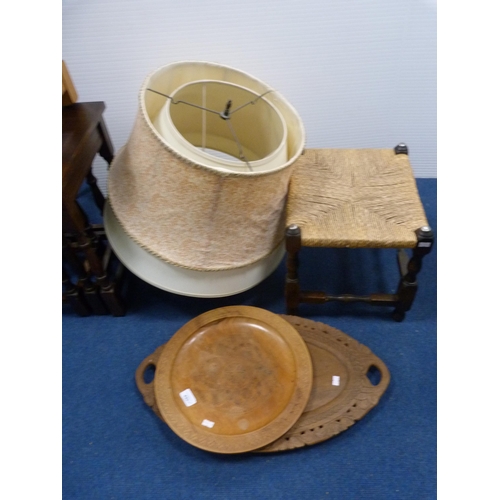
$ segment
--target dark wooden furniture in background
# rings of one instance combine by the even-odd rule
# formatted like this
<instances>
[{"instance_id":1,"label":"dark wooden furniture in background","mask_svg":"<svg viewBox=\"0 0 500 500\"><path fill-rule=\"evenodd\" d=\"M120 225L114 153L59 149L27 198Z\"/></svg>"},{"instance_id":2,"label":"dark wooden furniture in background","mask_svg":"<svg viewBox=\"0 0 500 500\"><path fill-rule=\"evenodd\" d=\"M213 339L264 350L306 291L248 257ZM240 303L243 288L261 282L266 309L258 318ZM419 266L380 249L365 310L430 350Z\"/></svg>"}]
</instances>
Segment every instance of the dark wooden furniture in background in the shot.
<instances>
[{"instance_id":1,"label":"dark wooden furniture in background","mask_svg":"<svg viewBox=\"0 0 500 500\"><path fill-rule=\"evenodd\" d=\"M63 241L63 299L72 304L76 312L81 315L110 313L115 316L125 315L125 307L119 292L119 284L121 265L116 265L118 271L111 273L111 262L114 256L105 236L102 225L91 225L86 214L78 203L77 198L82 184L86 181L90 187L95 203L102 214L105 199L97 184L96 179L92 172L92 162L97 154L101 155L109 165L113 158L113 148L102 116L105 106L103 102L75 103L62 107L62 219ZM63 85L63 103L64 101L64 83Z\"/></svg>"},{"instance_id":2,"label":"dark wooden furniture in background","mask_svg":"<svg viewBox=\"0 0 500 500\"><path fill-rule=\"evenodd\" d=\"M67 67L64 61L62 61L62 106L68 106L78 101L78 95L70 75Z\"/></svg>"}]
</instances>

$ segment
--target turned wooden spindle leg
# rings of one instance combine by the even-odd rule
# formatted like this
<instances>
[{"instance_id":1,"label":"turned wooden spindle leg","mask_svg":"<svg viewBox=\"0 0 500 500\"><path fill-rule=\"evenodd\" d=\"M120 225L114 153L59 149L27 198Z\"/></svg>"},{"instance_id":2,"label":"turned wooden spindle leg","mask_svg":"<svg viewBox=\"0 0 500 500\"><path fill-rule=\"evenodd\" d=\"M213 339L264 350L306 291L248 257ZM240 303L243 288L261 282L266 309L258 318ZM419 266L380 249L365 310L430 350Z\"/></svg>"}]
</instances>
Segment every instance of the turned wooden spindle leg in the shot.
<instances>
[{"instance_id":1,"label":"turned wooden spindle leg","mask_svg":"<svg viewBox=\"0 0 500 500\"><path fill-rule=\"evenodd\" d=\"M285 285L285 292L286 308L287 314L297 315L300 301L300 289L298 275L299 260L298 253L301 248L301 232L300 227L294 224L287 227L285 237L287 256L287 269Z\"/></svg>"},{"instance_id":2,"label":"turned wooden spindle leg","mask_svg":"<svg viewBox=\"0 0 500 500\"><path fill-rule=\"evenodd\" d=\"M126 309L124 304L118 294L115 283L110 280L96 251L95 247L92 246L92 239L87 236L80 235L80 248L85 252L91 269L96 278L96 282L99 287L100 296L113 316L121 316L125 315Z\"/></svg>"},{"instance_id":3,"label":"turned wooden spindle leg","mask_svg":"<svg viewBox=\"0 0 500 500\"><path fill-rule=\"evenodd\" d=\"M402 274L397 291L398 302L393 313L393 318L397 321L402 321L406 313L411 307L415 298L418 287L417 276L421 269L423 257L431 251L434 240L434 235L430 227L425 226L416 230L417 240L417 244L413 251L412 256L406 264L406 270L402 270Z\"/></svg>"},{"instance_id":4,"label":"turned wooden spindle leg","mask_svg":"<svg viewBox=\"0 0 500 500\"><path fill-rule=\"evenodd\" d=\"M105 306L100 297L98 287L93 283L89 274L71 243L63 234L62 249L63 262L77 278L78 287L82 290L86 300L94 314L101 315L109 314Z\"/></svg>"},{"instance_id":5,"label":"turned wooden spindle leg","mask_svg":"<svg viewBox=\"0 0 500 500\"><path fill-rule=\"evenodd\" d=\"M123 316L126 310L122 300L119 296L115 285L109 278L104 267L100 256L96 248L97 238L89 236L90 231L87 219L85 215L76 202L66 207L66 211L63 211L63 221L66 221L66 227L72 227L73 231L77 238L79 248L84 254L88 262L91 273L95 277L99 290L101 298L113 316Z\"/></svg>"},{"instance_id":6,"label":"turned wooden spindle leg","mask_svg":"<svg viewBox=\"0 0 500 500\"><path fill-rule=\"evenodd\" d=\"M63 295L65 300L69 303L77 314L81 316L89 316L91 312L90 306L86 302L83 296L83 293L81 288L74 284L70 277L63 267L62 272Z\"/></svg>"}]
</instances>

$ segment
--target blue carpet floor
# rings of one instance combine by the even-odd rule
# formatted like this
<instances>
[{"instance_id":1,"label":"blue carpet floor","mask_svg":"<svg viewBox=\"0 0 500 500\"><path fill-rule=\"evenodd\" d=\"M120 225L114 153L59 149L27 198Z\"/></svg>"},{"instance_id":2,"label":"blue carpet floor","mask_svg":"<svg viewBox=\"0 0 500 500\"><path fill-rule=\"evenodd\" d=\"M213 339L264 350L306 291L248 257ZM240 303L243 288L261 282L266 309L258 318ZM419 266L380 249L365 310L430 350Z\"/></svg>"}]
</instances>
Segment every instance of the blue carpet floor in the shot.
<instances>
[{"instance_id":1,"label":"blue carpet floor","mask_svg":"<svg viewBox=\"0 0 500 500\"><path fill-rule=\"evenodd\" d=\"M277 454L216 455L193 447L176 436L145 404L135 385L134 374L140 362L168 339L187 321L208 310L225 305L242 304L264 308L276 313L285 313L283 290L285 269L283 264L266 280L250 291L225 299L200 299L178 296L154 288L127 272L123 292L128 306L127 316L119 318L98 316L82 318L63 305L63 498L68 499L335 499L425 500L436 498L436 263L437 248L436 244L432 253L426 257L419 278L420 288L412 309L402 323L393 322L389 309L360 304L301 305L300 316L334 326L366 345L385 362L391 373L391 382L380 402L368 415L340 435L318 445ZM395 251L329 251L303 249L301 267L311 270L311 280L322 281L331 292L393 292L398 278ZM436 179L417 179L418 187L430 224L436 232Z\"/></svg>"}]
</instances>

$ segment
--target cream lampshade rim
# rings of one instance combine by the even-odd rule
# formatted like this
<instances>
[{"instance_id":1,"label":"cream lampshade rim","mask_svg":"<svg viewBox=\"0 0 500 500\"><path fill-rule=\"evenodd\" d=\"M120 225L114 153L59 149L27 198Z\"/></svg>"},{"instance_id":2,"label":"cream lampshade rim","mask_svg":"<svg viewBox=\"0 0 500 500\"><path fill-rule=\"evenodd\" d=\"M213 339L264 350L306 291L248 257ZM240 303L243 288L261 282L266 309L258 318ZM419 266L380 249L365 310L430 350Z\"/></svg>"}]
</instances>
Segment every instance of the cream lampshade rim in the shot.
<instances>
[{"instance_id":1,"label":"cream lampshade rim","mask_svg":"<svg viewBox=\"0 0 500 500\"><path fill-rule=\"evenodd\" d=\"M288 158L286 149L287 141L287 127L283 116L275 106L264 97L245 87L228 82L222 82L215 80L199 80L189 82L176 89L166 101L165 105L158 114L153 126L158 131L169 147L176 150L180 155L189 156L191 160L217 169L233 172L235 168L243 169L239 172L249 167L251 172L258 168L262 171L276 169L287 163ZM273 121L273 132L281 137L278 145L265 156L256 160L248 161L248 167L245 161L236 159L232 160L217 158L210 154L203 151L186 139L178 129L171 114L172 105L177 100L177 96L191 86L204 84L208 85L219 84L225 85L241 92L247 93L254 97L254 101L261 100L266 106L266 110ZM221 138L214 139L219 146L223 144ZM196 128L196 124L188 121L187 126ZM202 140L206 129L200 133ZM213 149L223 150L223 147ZM250 128L253 123L249 123Z\"/></svg>"},{"instance_id":2,"label":"cream lampshade rim","mask_svg":"<svg viewBox=\"0 0 500 500\"><path fill-rule=\"evenodd\" d=\"M304 126L296 110L279 92L248 73L244 73L231 67L209 62L189 61L182 61L163 66L150 74L144 82L139 94L139 110L154 135L164 148L184 162L194 167L215 172L222 176L241 177L252 177L269 175L290 167L305 150L305 131ZM269 92L268 102L270 100L283 116L287 130L287 154L288 160L282 166L269 171L240 171L242 172L216 170L208 164L194 162L189 158L173 149L168 144L157 130L148 112L148 106L146 100L149 88L154 88L158 91L168 95L184 83L207 78L202 77L198 74L190 79L188 78L174 88L159 88L152 83L153 78L162 73L184 67L189 67L193 65L200 66L222 72L225 76L217 79L217 81L225 81L232 83L228 76L236 72L246 83L242 86L260 95ZM294 135L298 137L297 143L293 143L291 131L293 121Z\"/></svg>"}]
</instances>

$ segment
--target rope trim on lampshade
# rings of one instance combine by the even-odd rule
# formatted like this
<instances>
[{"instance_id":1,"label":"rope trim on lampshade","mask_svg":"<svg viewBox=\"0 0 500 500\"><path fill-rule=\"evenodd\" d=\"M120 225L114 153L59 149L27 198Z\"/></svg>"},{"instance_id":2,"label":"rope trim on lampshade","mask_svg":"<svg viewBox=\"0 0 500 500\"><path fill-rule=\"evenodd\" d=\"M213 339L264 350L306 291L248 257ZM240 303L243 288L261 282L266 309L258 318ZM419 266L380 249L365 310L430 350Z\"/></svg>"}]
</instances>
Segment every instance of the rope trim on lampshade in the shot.
<instances>
[{"instance_id":1,"label":"rope trim on lampshade","mask_svg":"<svg viewBox=\"0 0 500 500\"><path fill-rule=\"evenodd\" d=\"M280 170L284 170L293 164L297 159L299 155L303 153L305 146L306 135L304 127L296 110L277 90L270 87L261 82L254 77L245 73L246 77L250 78L260 85L264 86L260 88L261 94L271 92L271 97L267 96L266 98L272 101L276 106L277 101L281 109L286 108L291 115L294 115L297 121L295 125L301 130L297 134L302 137L300 146L296 146L293 155L289 155L288 161L282 166L271 171L260 171L256 172L248 171L237 172L225 171L215 171L212 167L196 163L191 160L170 147L159 133L147 113L144 99L151 84L151 80L154 75L160 71L176 64L188 64L186 63L174 63L174 64L163 67L151 73L143 83L138 96L139 100L139 112L145 121L149 126L155 137L163 147L181 161L190 166L198 169L218 172L222 176L246 177L251 176L261 176L270 175ZM205 64L211 66L227 69L233 69L218 64L210 63L196 63L193 64ZM155 89L160 91L163 89Z\"/></svg>"},{"instance_id":2,"label":"rope trim on lampshade","mask_svg":"<svg viewBox=\"0 0 500 500\"><path fill-rule=\"evenodd\" d=\"M188 266L172 260L160 253L151 249L145 245L126 229L117 217L117 219L120 225L129 238L135 243L154 256L168 263L181 268L196 271L211 273L215 273L221 271L225 271L239 268L249 266L273 254L283 243L283 239L269 252L263 256L247 263L243 266L237 266L219 267L216 269L203 268L195 266ZM113 204L111 199L109 199L111 208L113 208Z\"/></svg>"},{"instance_id":3,"label":"rope trim on lampshade","mask_svg":"<svg viewBox=\"0 0 500 500\"><path fill-rule=\"evenodd\" d=\"M249 266L267 257L275 252L283 243L283 236L278 242L270 251L263 255L257 257L241 266L220 266L216 268L210 268L184 264L176 260L173 260L160 250L156 250L135 236L134 232L129 231L127 222L123 223L120 218L116 214L116 210L114 206L112 192L110 191L108 195L108 201L115 214L117 220L120 225L129 238L142 248L154 256L170 264L186 269L204 272L211 272L224 271ZM284 236L284 222L278 233ZM116 155L117 158L124 148L121 148ZM110 168L110 174L113 167L113 163ZM182 161L182 158L178 159ZM198 165L192 165L196 167Z\"/></svg>"},{"instance_id":4,"label":"rope trim on lampshade","mask_svg":"<svg viewBox=\"0 0 500 500\"><path fill-rule=\"evenodd\" d=\"M156 128L151 121L143 107L144 106L140 106L139 111L146 122L150 126L155 138L159 141L160 145L173 155L178 159L191 167L212 172L214 171L213 167L207 166L194 162L178 152L167 144L162 136L158 132ZM285 164L278 169L271 171L240 171L242 172L234 171L227 171L215 170L222 176L244 177L251 176L262 176L269 175L277 171L286 169L288 167L297 159L293 158L288 160ZM141 99L145 91L147 91L147 84L144 84L140 96Z\"/></svg>"},{"instance_id":5,"label":"rope trim on lampshade","mask_svg":"<svg viewBox=\"0 0 500 500\"><path fill-rule=\"evenodd\" d=\"M197 271L220 271L243 268L271 255L282 244L285 227L285 206L292 166L303 150L305 138L302 123L293 108L289 107L284 112L293 116L293 129L288 147L288 162L270 171L227 172L193 162L172 149L154 127L151 111L147 106L145 93L152 77L148 77L140 92L140 106L131 135L126 145L119 150L109 170L108 183L109 201L117 220L127 235L138 245L156 257L176 266ZM223 67L229 73L234 70L242 79L246 75L238 71ZM288 106L286 101L281 97L280 107ZM156 109L161 104L157 100ZM191 63L205 65L210 63Z\"/></svg>"},{"instance_id":6,"label":"rope trim on lampshade","mask_svg":"<svg viewBox=\"0 0 500 500\"><path fill-rule=\"evenodd\" d=\"M198 264L193 260L189 261L181 260L190 254L183 249L197 247L201 249L209 245L209 241L201 244L198 236L192 241L181 245L181 256L172 258L167 252L171 239L170 235L189 234L197 233L197 229L189 226L187 221L182 228L160 230L155 234L153 227L148 229L143 218L135 217L135 206L129 203L135 197L128 192L134 186L128 182L129 173L123 173L127 166L127 162L124 158L127 154L126 145L117 154L109 170L108 183L108 199L118 221L126 233L133 241L153 255L169 263L183 268L200 271L219 271L233 269L250 265L270 255L279 247L283 240L285 225L285 210L286 194L275 211L282 212L273 232L271 242L267 250L256 254L252 259L248 259L242 264L216 265ZM225 245L228 260L231 256L237 255L241 261L241 244L236 243L234 247ZM171 168L184 167L186 164L183 159L173 156L169 159ZM240 176L227 176L219 171L217 177L220 182L231 181L235 177L239 180ZM288 186L291 171L286 172L286 180L281 170L280 180ZM255 179L267 179L274 184L272 173L265 176L259 176ZM257 228L270 227L269 221L263 220ZM180 207L178 212L179 216L186 214L185 207ZM189 217L194 226L201 217ZM259 235L255 234L251 239L258 242ZM207 169L202 169L209 175L214 175ZM269 191L264 186L257 191ZM252 228L247 226L246 232L252 232ZM218 231L214 230L212 236L216 237ZM209 217L202 217L205 222L209 221ZM207 238L208 229L203 237ZM200 257L200 253L196 253L196 257ZM117 190L117 182L120 187ZM221 254L219 260L223 259ZM255 200L255 204L260 203Z\"/></svg>"}]
</instances>

